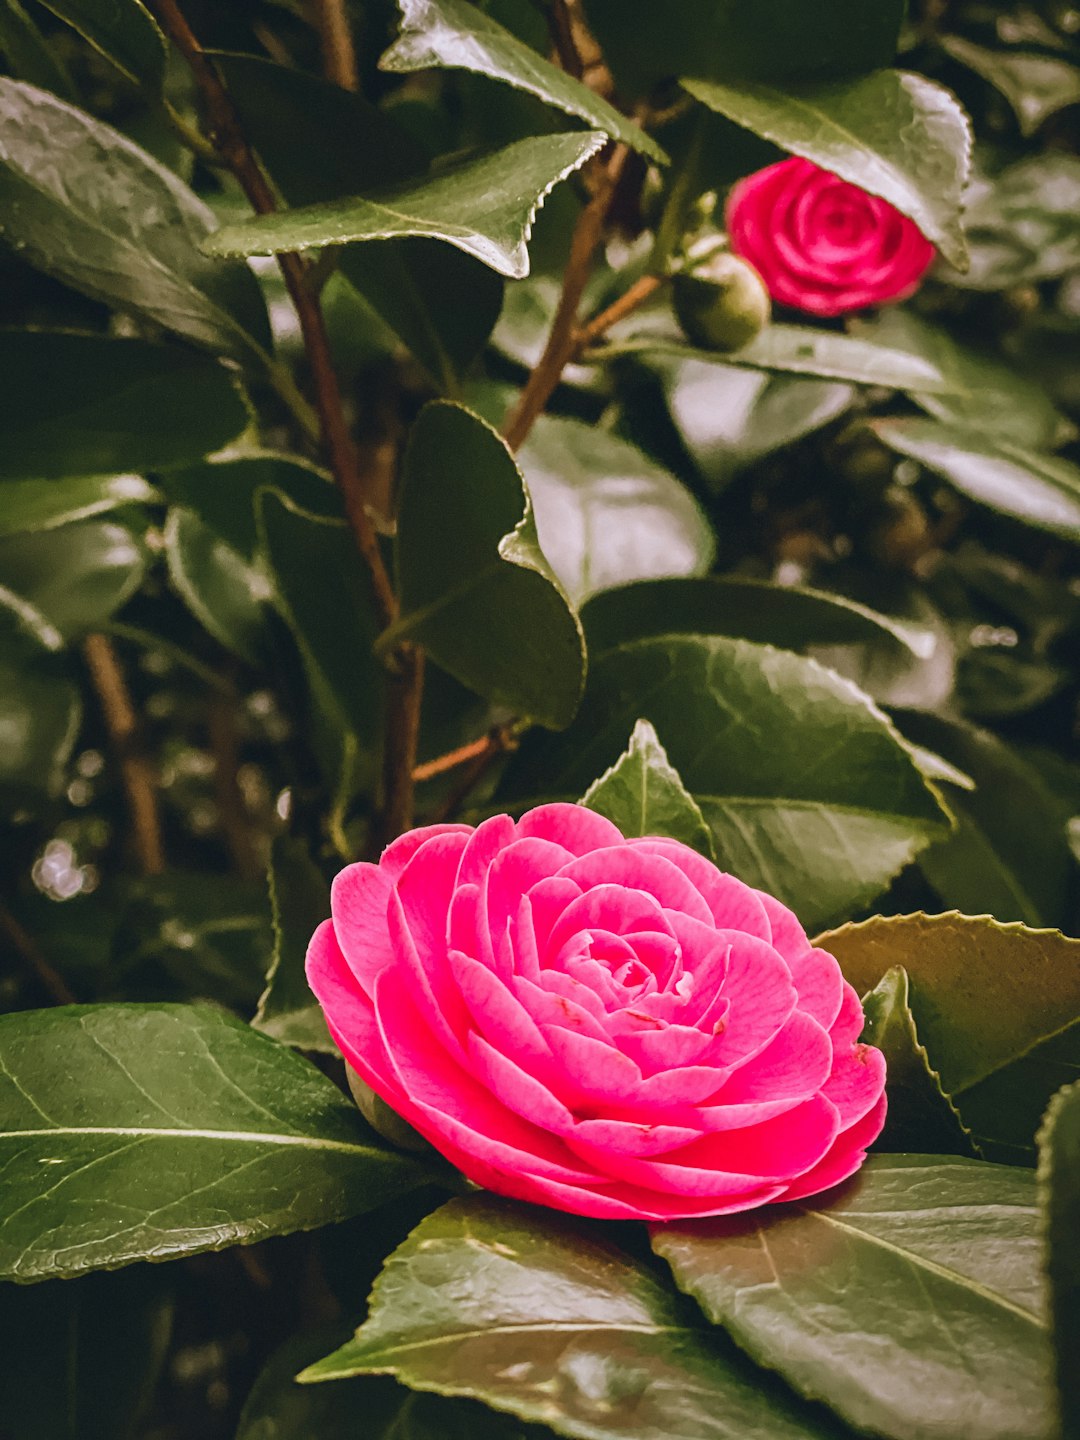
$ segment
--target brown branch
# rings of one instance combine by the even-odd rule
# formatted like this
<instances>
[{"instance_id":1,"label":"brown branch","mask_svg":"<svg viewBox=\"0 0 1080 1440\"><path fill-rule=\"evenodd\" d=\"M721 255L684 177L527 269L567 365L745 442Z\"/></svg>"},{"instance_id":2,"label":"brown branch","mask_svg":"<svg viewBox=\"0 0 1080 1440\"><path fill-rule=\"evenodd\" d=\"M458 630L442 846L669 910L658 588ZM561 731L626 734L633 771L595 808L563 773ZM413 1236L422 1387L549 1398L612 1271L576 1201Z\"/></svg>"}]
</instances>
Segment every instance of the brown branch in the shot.
<instances>
[{"instance_id":1,"label":"brown branch","mask_svg":"<svg viewBox=\"0 0 1080 1440\"><path fill-rule=\"evenodd\" d=\"M584 64L575 42L573 20L566 0L551 0L547 13L548 26L554 48L562 68L574 78L581 79L584 72Z\"/></svg>"},{"instance_id":2,"label":"brown branch","mask_svg":"<svg viewBox=\"0 0 1080 1440\"><path fill-rule=\"evenodd\" d=\"M513 451L520 447L535 421L545 408L577 346L576 316L590 272L593 258L602 236L605 220L618 182L629 154L627 145L620 143L612 147L609 157L601 169L594 193L580 214L573 234L561 292L544 350L513 409L504 422L502 434Z\"/></svg>"},{"instance_id":3,"label":"brown branch","mask_svg":"<svg viewBox=\"0 0 1080 1440\"><path fill-rule=\"evenodd\" d=\"M424 664L424 651L414 644L406 643L399 646L393 657L394 667L388 677L387 714L385 730L383 764L384 797L379 838L384 845L413 825L414 771L419 733Z\"/></svg>"},{"instance_id":4,"label":"brown branch","mask_svg":"<svg viewBox=\"0 0 1080 1440\"><path fill-rule=\"evenodd\" d=\"M139 723L117 655L111 641L103 634L95 633L87 636L83 643L83 653L99 703L112 750L119 764L133 829L133 836L140 870L146 877L161 874L166 867L154 768L139 748Z\"/></svg>"},{"instance_id":5,"label":"brown branch","mask_svg":"<svg viewBox=\"0 0 1080 1440\"><path fill-rule=\"evenodd\" d=\"M354 91L358 89L358 72L355 48L344 0L309 0L314 22L320 39L324 73L327 79L344 89Z\"/></svg>"},{"instance_id":6,"label":"brown branch","mask_svg":"<svg viewBox=\"0 0 1080 1440\"><path fill-rule=\"evenodd\" d=\"M610 328L635 310L655 293L664 283L664 277L647 273L640 277L619 297L591 320L576 330L574 357L588 348Z\"/></svg>"},{"instance_id":7,"label":"brown branch","mask_svg":"<svg viewBox=\"0 0 1080 1440\"><path fill-rule=\"evenodd\" d=\"M4 905L0 903L0 929L5 933L33 976L56 1004L65 1005L76 1003L76 997L61 976L44 956L34 939L21 923Z\"/></svg>"}]
</instances>

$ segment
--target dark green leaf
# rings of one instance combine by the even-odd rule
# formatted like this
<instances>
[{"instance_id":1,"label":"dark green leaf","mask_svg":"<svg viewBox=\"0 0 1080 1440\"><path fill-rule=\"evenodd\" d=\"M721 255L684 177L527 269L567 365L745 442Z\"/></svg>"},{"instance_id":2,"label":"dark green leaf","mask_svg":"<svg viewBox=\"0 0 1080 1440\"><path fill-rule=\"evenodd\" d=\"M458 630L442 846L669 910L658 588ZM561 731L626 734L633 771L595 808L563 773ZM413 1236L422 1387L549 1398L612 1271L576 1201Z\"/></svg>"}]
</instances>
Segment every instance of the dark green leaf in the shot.
<instances>
[{"instance_id":1,"label":"dark green leaf","mask_svg":"<svg viewBox=\"0 0 1080 1440\"><path fill-rule=\"evenodd\" d=\"M587 692L575 724L561 737L534 737L511 763L505 787L510 796L559 795L575 799L603 767L616 761L637 719L649 719L713 833L719 863L748 883L779 897L810 927L866 904L948 823L939 802L884 715L855 687L811 661L787 652L724 637L668 636L626 644L605 652L591 666Z\"/></svg>"},{"instance_id":2,"label":"dark green leaf","mask_svg":"<svg viewBox=\"0 0 1080 1440\"><path fill-rule=\"evenodd\" d=\"M384 1202L421 1179L417 1165L381 1148L334 1085L299 1057L218 1010L191 1006L94 1005L0 1016L0 1151L4 1156L5 1206L0 1225L0 1275L25 1281L74 1275L90 1268L113 1268L138 1259L165 1259L332 1223Z\"/></svg>"},{"instance_id":3,"label":"dark green leaf","mask_svg":"<svg viewBox=\"0 0 1080 1440\"><path fill-rule=\"evenodd\" d=\"M178 177L113 128L35 87L2 77L0 81L0 207L3 213L3 236L22 258L89 296L139 314L210 350L239 359L264 358L270 332L257 283L247 267L216 264L200 254L199 243L214 226L211 212Z\"/></svg>"},{"instance_id":4,"label":"dark green leaf","mask_svg":"<svg viewBox=\"0 0 1080 1440\"><path fill-rule=\"evenodd\" d=\"M1063 1078L1080 1063L1080 942L1057 933L952 913L946 914L878 917L819 936L818 943L837 957L849 981L862 993L873 986L888 968L903 964L911 980L911 1009L930 1060L983 1153L1030 1164L1039 1117Z\"/></svg>"},{"instance_id":5,"label":"dark green leaf","mask_svg":"<svg viewBox=\"0 0 1080 1440\"><path fill-rule=\"evenodd\" d=\"M1066 150L1049 150L1010 166L993 179L978 175L968 192L965 219L971 263L969 272L949 275L950 282L979 290L998 290L1057 277L1080 266L1080 232L1074 221L1080 204L1080 159Z\"/></svg>"},{"instance_id":6,"label":"dark green leaf","mask_svg":"<svg viewBox=\"0 0 1080 1440\"><path fill-rule=\"evenodd\" d=\"M802 89L777 89L760 84L689 79L682 83L696 99L764 138L883 199L911 218L952 264L961 269L967 266L967 251L960 218L963 194L970 170L971 134L969 121L950 92L922 76L889 69L842 84Z\"/></svg>"},{"instance_id":7,"label":"dark green leaf","mask_svg":"<svg viewBox=\"0 0 1080 1440\"><path fill-rule=\"evenodd\" d=\"M95 48L108 58L132 81L144 84L150 91L161 92L165 76L166 50L164 37L142 0L40 0L47 8L69 24Z\"/></svg>"},{"instance_id":8,"label":"dark green leaf","mask_svg":"<svg viewBox=\"0 0 1080 1440\"><path fill-rule=\"evenodd\" d=\"M655 81L688 74L719 78L753 79L785 82L798 78L855 74L893 63L904 7L902 0L881 0L870 7L860 0L757 0L752 9L740 0L727 0L660 7L651 0L587 0L584 10L622 89L641 94L652 89Z\"/></svg>"},{"instance_id":9,"label":"dark green leaf","mask_svg":"<svg viewBox=\"0 0 1080 1440\"><path fill-rule=\"evenodd\" d=\"M578 605L597 591L663 576L701 574L709 569L715 545L707 519L688 490L670 473L622 438L574 419L542 416L536 421L517 456L535 509L537 535L544 555L573 604Z\"/></svg>"},{"instance_id":10,"label":"dark green leaf","mask_svg":"<svg viewBox=\"0 0 1080 1440\"><path fill-rule=\"evenodd\" d=\"M253 666L265 658L266 634L263 604L273 592L265 574L246 560L193 512L180 507L172 507L164 531L165 554L171 583L206 630L228 649Z\"/></svg>"},{"instance_id":11,"label":"dark green leaf","mask_svg":"<svg viewBox=\"0 0 1080 1440\"><path fill-rule=\"evenodd\" d=\"M499 273L515 279L529 274L527 242L536 211L552 187L581 167L601 146L604 138L594 131L527 138L481 158L466 161L424 180L372 195L304 207L222 227L203 244L210 255L256 255L415 236L438 239L471 254Z\"/></svg>"},{"instance_id":12,"label":"dark green leaf","mask_svg":"<svg viewBox=\"0 0 1080 1440\"><path fill-rule=\"evenodd\" d=\"M947 53L994 85L1006 98L1016 114L1022 136L1031 137L1050 116L1064 108L1080 101L1080 71L1066 60L1058 57L1021 51L991 50L960 36L943 36L940 42Z\"/></svg>"},{"instance_id":13,"label":"dark green leaf","mask_svg":"<svg viewBox=\"0 0 1080 1440\"><path fill-rule=\"evenodd\" d=\"M233 440L248 425L250 416L232 373L220 363L182 349L100 335L37 331L0 331L0 421L6 441L0 456L0 476L50 478L162 469L193 462Z\"/></svg>"},{"instance_id":14,"label":"dark green leaf","mask_svg":"<svg viewBox=\"0 0 1080 1440\"><path fill-rule=\"evenodd\" d=\"M946 905L971 914L989 913L1001 920L1019 920L1034 926L1051 926L1065 923L1072 869L1063 829L1069 813L1069 799L1057 795L1022 755L988 731L927 713L903 712L896 721L908 737L939 752L977 782L974 791L949 797L958 822L956 831L924 852L918 863Z\"/></svg>"},{"instance_id":15,"label":"dark green leaf","mask_svg":"<svg viewBox=\"0 0 1080 1440\"><path fill-rule=\"evenodd\" d=\"M275 1039L298 1048L334 1054L338 1052L329 1034L323 1013L308 985L304 969L307 945L317 926L330 915L330 888L314 862L305 843L296 837L278 835L272 844L268 876L274 929L274 950L253 1026Z\"/></svg>"},{"instance_id":16,"label":"dark green leaf","mask_svg":"<svg viewBox=\"0 0 1080 1440\"><path fill-rule=\"evenodd\" d=\"M19 78L53 92L66 100L75 101L77 97L70 75L20 0L3 0L0 4L0 51L5 57L12 73Z\"/></svg>"},{"instance_id":17,"label":"dark green leaf","mask_svg":"<svg viewBox=\"0 0 1080 1440\"><path fill-rule=\"evenodd\" d=\"M444 669L481 695L555 729L569 724L581 694L585 659L581 629L539 547L529 494L511 454L496 432L465 407L439 401L425 408L414 425L405 457L396 546L402 617L380 643L389 644L399 637L415 637Z\"/></svg>"},{"instance_id":18,"label":"dark green leaf","mask_svg":"<svg viewBox=\"0 0 1080 1440\"><path fill-rule=\"evenodd\" d=\"M589 787L580 803L612 820L627 837L666 835L685 843L711 859L715 859L712 836L697 804L670 763L653 727L646 721L637 721L628 747L619 760Z\"/></svg>"},{"instance_id":19,"label":"dark green leaf","mask_svg":"<svg viewBox=\"0 0 1080 1440\"><path fill-rule=\"evenodd\" d=\"M1044 1230L1045 1265L1049 1281L1051 1326L1054 1341L1061 1440L1076 1440L1080 1433L1080 1378L1077 1373L1076 1356L1080 1348L1080 1263L1076 1241L1080 1228L1080 1084L1074 1083L1060 1090L1051 1101L1039 1133L1039 1165L1038 1182Z\"/></svg>"},{"instance_id":20,"label":"dark green leaf","mask_svg":"<svg viewBox=\"0 0 1080 1440\"><path fill-rule=\"evenodd\" d=\"M6 646L0 655L0 792L20 799L40 793L55 794L61 786L65 767L79 730L82 712L80 691L47 655L35 656L11 652Z\"/></svg>"},{"instance_id":21,"label":"dark green leaf","mask_svg":"<svg viewBox=\"0 0 1080 1440\"><path fill-rule=\"evenodd\" d=\"M866 1025L860 1040L881 1050L886 1057L888 1110L884 1131L875 1143L877 1150L976 1156L971 1139L949 1097L942 1090L940 1077L931 1065L925 1048L920 1042L908 999L909 985L907 973L902 966L894 966L862 1000Z\"/></svg>"},{"instance_id":22,"label":"dark green leaf","mask_svg":"<svg viewBox=\"0 0 1080 1440\"><path fill-rule=\"evenodd\" d=\"M156 491L136 474L96 475L68 478L63 481L30 479L5 481L0 484L0 539L15 534L55 529L138 502L152 502L159 498Z\"/></svg>"},{"instance_id":23,"label":"dark green leaf","mask_svg":"<svg viewBox=\"0 0 1080 1440\"><path fill-rule=\"evenodd\" d=\"M926 321L909 308L893 307L882 310L872 323L859 325L859 334L866 334L884 345L923 358L951 382L949 390L935 392L909 391L919 404L935 418L1000 436L1026 448L1051 449L1067 436L1071 427L1063 415L1058 411L1042 387L995 356L961 345L945 330Z\"/></svg>"},{"instance_id":24,"label":"dark green leaf","mask_svg":"<svg viewBox=\"0 0 1080 1440\"><path fill-rule=\"evenodd\" d=\"M931 1440L962 1435L965 1440L1050 1440L1053 1430L1048 1375L1048 1349L1033 1177L1015 1169L950 1156L892 1155L871 1158L852 1182L821 1203L761 1208L753 1216L653 1229L653 1243L684 1288L753 1355L811 1398L823 1400L858 1429L897 1440Z\"/></svg>"},{"instance_id":25,"label":"dark green leaf","mask_svg":"<svg viewBox=\"0 0 1080 1440\"><path fill-rule=\"evenodd\" d=\"M1080 467L1065 459L1036 451L1006 438L986 434L985 429L921 419L892 419L873 422L873 430L888 447L918 462L943 477L968 498L1042 530L1076 541L1080 539Z\"/></svg>"},{"instance_id":26,"label":"dark green leaf","mask_svg":"<svg viewBox=\"0 0 1080 1440\"><path fill-rule=\"evenodd\" d=\"M216 55L246 130L285 198L293 205L305 205L384 188L421 174L427 167L426 153L390 116L358 96L299 71L249 56ZM453 391L462 373L480 353L498 316L504 287L501 278L472 256L434 240L406 239L350 248L341 257L341 269L348 282L421 363L438 386ZM334 145L324 143L327 133L335 136Z\"/></svg>"},{"instance_id":27,"label":"dark green leaf","mask_svg":"<svg viewBox=\"0 0 1080 1440\"><path fill-rule=\"evenodd\" d=\"M141 528L112 519L87 519L53 529L10 536L0 542L0 607L11 604L31 632L50 645L50 635L69 642L105 623L137 590L146 572L149 557Z\"/></svg>"},{"instance_id":28,"label":"dark green leaf","mask_svg":"<svg viewBox=\"0 0 1080 1440\"><path fill-rule=\"evenodd\" d=\"M158 1267L140 1265L112 1274L91 1274L74 1281L56 1281L31 1287L6 1285L0 1288L0 1332L4 1334L6 1362L0 1370L0 1411L5 1433L15 1440L132 1440L145 1413L168 1350L173 1316L172 1276Z\"/></svg>"},{"instance_id":29,"label":"dark green leaf","mask_svg":"<svg viewBox=\"0 0 1080 1440\"><path fill-rule=\"evenodd\" d=\"M380 69L405 73L435 67L470 70L525 91L598 129L663 164L667 157L659 145L639 127L584 84L546 60L482 10L464 0L398 0L402 15L402 36L380 59Z\"/></svg>"},{"instance_id":30,"label":"dark green leaf","mask_svg":"<svg viewBox=\"0 0 1080 1440\"><path fill-rule=\"evenodd\" d=\"M369 1319L341 1349L301 1373L307 1382L389 1371L414 1388L482 1399L494 1407L579 1440L823 1440L838 1433L827 1418L797 1404L709 1334L644 1265L619 1252L592 1227L536 1209L481 1196L453 1201L426 1218L389 1260L373 1291Z\"/></svg>"}]
</instances>

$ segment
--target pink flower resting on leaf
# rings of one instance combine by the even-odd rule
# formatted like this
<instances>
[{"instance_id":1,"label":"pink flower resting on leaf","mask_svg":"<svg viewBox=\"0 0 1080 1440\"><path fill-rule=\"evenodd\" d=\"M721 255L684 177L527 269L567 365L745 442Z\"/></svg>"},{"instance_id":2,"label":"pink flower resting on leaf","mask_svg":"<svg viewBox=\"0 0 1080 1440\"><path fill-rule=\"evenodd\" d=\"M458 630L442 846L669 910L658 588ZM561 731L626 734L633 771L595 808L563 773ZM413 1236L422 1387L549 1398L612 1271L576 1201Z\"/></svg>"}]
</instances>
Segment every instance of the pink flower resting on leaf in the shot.
<instances>
[{"instance_id":1,"label":"pink flower resting on leaf","mask_svg":"<svg viewBox=\"0 0 1080 1440\"><path fill-rule=\"evenodd\" d=\"M864 1021L859 1001L831 955L811 947L794 914L673 839L625 839L613 824L582 806L551 803L513 820L500 814L477 826L432 826L407 833L388 847L378 864L350 864L334 880L331 914L311 939L306 971L344 1057L368 1085L473 1181L494 1191L585 1216L656 1220L723 1214L820 1192L854 1173L885 1120L884 1061L878 1050L856 1043Z\"/></svg>"},{"instance_id":2,"label":"pink flower resting on leaf","mask_svg":"<svg viewBox=\"0 0 1080 1440\"><path fill-rule=\"evenodd\" d=\"M837 316L872 305L903 299L913 293L937 253L915 224L887 202L803 159L792 157L748 176L733 187L726 208L726 223L733 252L754 265L775 301L821 316Z\"/></svg>"}]
</instances>

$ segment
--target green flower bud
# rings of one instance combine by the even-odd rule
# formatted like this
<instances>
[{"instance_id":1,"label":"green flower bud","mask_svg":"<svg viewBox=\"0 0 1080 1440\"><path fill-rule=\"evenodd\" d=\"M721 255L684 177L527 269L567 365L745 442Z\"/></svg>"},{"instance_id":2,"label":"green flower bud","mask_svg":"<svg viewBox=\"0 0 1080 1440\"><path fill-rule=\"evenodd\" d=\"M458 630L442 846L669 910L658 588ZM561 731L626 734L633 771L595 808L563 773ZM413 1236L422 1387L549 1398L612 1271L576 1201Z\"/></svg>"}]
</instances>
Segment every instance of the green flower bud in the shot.
<instances>
[{"instance_id":1,"label":"green flower bud","mask_svg":"<svg viewBox=\"0 0 1080 1440\"><path fill-rule=\"evenodd\" d=\"M695 345L709 350L734 351L751 341L769 322L772 307L769 294L758 272L745 261L727 251L717 251L692 269L680 271L673 278L673 298L676 317L687 338Z\"/></svg>"}]
</instances>

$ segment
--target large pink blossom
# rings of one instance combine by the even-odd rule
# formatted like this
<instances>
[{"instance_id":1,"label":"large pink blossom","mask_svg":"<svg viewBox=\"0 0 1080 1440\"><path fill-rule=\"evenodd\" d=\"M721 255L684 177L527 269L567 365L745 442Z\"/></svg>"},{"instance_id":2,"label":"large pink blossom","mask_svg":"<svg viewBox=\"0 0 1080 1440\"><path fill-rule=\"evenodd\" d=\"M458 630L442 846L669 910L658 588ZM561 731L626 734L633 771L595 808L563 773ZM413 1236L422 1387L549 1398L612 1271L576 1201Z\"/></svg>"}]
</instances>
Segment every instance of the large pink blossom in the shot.
<instances>
[{"instance_id":1,"label":"large pink blossom","mask_svg":"<svg viewBox=\"0 0 1080 1440\"><path fill-rule=\"evenodd\" d=\"M913 293L937 253L915 224L886 201L801 158L791 157L752 174L732 187L726 210L726 222L732 250L756 268L774 300L819 316L836 316L881 303L902 299Z\"/></svg>"},{"instance_id":2,"label":"large pink blossom","mask_svg":"<svg viewBox=\"0 0 1080 1440\"><path fill-rule=\"evenodd\" d=\"M611 822L578 805L550 804L531 810L517 821L500 814L477 826L432 826L407 833L387 848L378 864L352 864L335 877L331 918L318 927L308 951L307 974L345 1059L369 1086L472 1180L498 1193L589 1216L655 1220L722 1214L820 1192L855 1172L884 1124L884 1057L857 1041L864 1021L859 1000L830 955L812 947L791 911L669 838L625 839Z\"/></svg>"}]
</instances>

